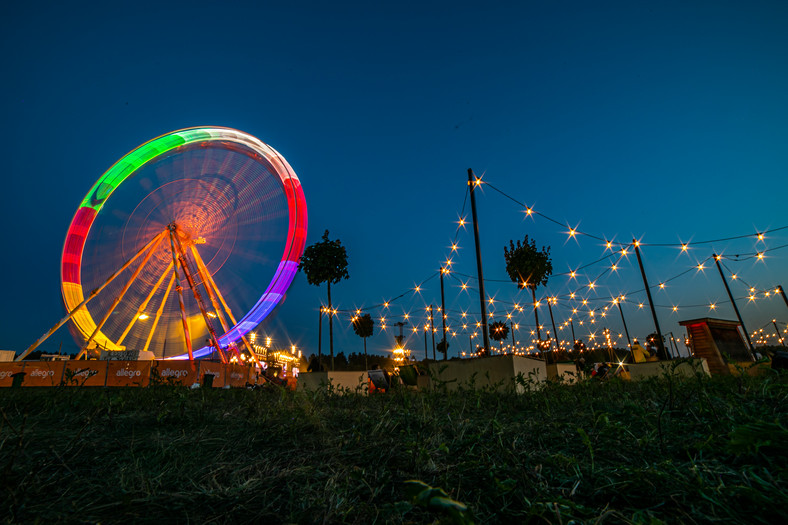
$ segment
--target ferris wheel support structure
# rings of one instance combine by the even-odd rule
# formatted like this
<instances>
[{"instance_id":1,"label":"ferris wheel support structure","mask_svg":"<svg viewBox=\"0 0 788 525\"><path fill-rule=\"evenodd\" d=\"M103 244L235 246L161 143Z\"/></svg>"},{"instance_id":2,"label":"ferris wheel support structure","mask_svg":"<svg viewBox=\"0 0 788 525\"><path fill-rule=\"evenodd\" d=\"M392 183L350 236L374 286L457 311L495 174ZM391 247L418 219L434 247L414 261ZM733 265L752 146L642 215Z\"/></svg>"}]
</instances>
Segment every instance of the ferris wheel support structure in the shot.
<instances>
[{"instance_id":1,"label":"ferris wheel support structure","mask_svg":"<svg viewBox=\"0 0 788 525\"><path fill-rule=\"evenodd\" d=\"M196 263L198 275L200 276L215 312L225 333L229 331L230 327L217 299L217 296L221 297L220 293L218 289L194 244L191 244L190 249ZM256 354L253 350L245 335L241 338L248 352L258 367L262 366ZM234 326L236 322L231 312L222 298L221 300L227 310L227 313Z\"/></svg>"},{"instance_id":2,"label":"ferris wheel support structure","mask_svg":"<svg viewBox=\"0 0 788 525\"><path fill-rule=\"evenodd\" d=\"M198 268L201 268L206 278L206 286L209 282L224 308L233 325L237 325L238 324L229 307L216 284L198 252L193 245L192 249ZM245 335L242 335L241 338L247 350L258 365L261 365Z\"/></svg>"},{"instance_id":3,"label":"ferris wheel support structure","mask_svg":"<svg viewBox=\"0 0 788 525\"><path fill-rule=\"evenodd\" d=\"M175 249L174 240L174 236L172 230L167 230L169 231L173 269L175 280L175 286L179 301L179 305L186 348L188 353L189 361L193 361L194 359L190 333L184 303L182 289L178 272L178 262Z\"/></svg>"},{"instance_id":4,"label":"ferris wheel support structure","mask_svg":"<svg viewBox=\"0 0 788 525\"><path fill-rule=\"evenodd\" d=\"M90 301L126 269L158 240L159 236L157 236L144 246L130 259L115 272L107 278L107 279L102 285L95 289L66 315L47 332L17 357L14 361L20 361L33 351L49 337L82 309ZM158 235L162 235L166 232L162 232Z\"/></svg>"},{"instance_id":5,"label":"ferris wheel support structure","mask_svg":"<svg viewBox=\"0 0 788 525\"><path fill-rule=\"evenodd\" d=\"M192 275L191 269L186 258L180 238L176 234L177 227L174 223L169 226L170 230L170 235L174 242L177 249L181 267L185 275L204 320L210 335L211 344L215 347L219 354L223 363L227 363L227 358L219 344L217 335L209 318L202 297L197 289L195 281ZM240 362L240 354L235 347L235 351Z\"/></svg>"}]
</instances>

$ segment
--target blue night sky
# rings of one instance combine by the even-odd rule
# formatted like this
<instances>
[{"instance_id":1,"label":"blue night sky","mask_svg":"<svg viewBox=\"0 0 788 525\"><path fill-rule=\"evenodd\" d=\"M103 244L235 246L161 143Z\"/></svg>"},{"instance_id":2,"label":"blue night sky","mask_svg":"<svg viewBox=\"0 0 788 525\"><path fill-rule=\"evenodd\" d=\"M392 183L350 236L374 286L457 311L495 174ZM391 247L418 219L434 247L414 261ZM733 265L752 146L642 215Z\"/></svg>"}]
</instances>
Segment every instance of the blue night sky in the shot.
<instances>
[{"instance_id":1,"label":"blue night sky","mask_svg":"<svg viewBox=\"0 0 788 525\"><path fill-rule=\"evenodd\" d=\"M346 310L377 305L405 293L387 307L369 309L377 324L369 351L384 353L393 347L394 323L409 314L407 330L423 328L425 304L441 304L437 277L413 291L451 256L453 272L445 283L452 355L470 348L467 331L460 328L462 311L475 322L479 312L478 293L461 290L461 282L477 288L472 229L457 229L461 215L470 221L469 203L465 203L468 167L484 178L478 204L487 294L494 298L492 319L502 319L529 296L507 281L502 246L527 234L552 249L554 273L563 274L608 255L601 240L586 236L568 238L568 227L621 243L640 238L650 285L681 275L653 292L663 332L684 333L677 321L701 317L735 318L713 261L680 275L716 252L744 260L724 260L747 327L772 332L771 318L785 329L788 307L771 290L788 281L788 231L693 246L693 242L743 236L788 226L785 203L788 159L788 4L781 2L524 2L483 5L478 2L318 3L214 2L174 3L13 3L0 18L4 71L1 87L4 239L0 348L22 351L64 315L59 285L59 260L69 222L91 185L122 155L151 138L181 128L208 124L238 128L261 139L283 153L302 181L309 210L309 244L318 241L326 228L348 248L350 279L332 287L334 306ZM557 274L538 295L557 294L556 325L573 316L578 337L587 341L606 327L617 334L624 331L617 311L591 324L589 313L622 293L630 335L643 339L653 328L636 260L631 253L611 272L611 259L578 271L577 280ZM257 332L316 353L318 309L326 293L298 274L285 301ZM344 312L335 322L335 351L362 351ZM42 347L47 351L76 348L65 327ZM526 217L523 208L493 187L562 224ZM533 327L532 312L514 313L523 333ZM424 350L423 331L407 341L419 357ZM550 330L545 303L539 319ZM755 301L748 300L748 285L756 288ZM763 261L746 255L767 250ZM688 254L680 252L679 242L690 242Z\"/></svg>"}]
</instances>

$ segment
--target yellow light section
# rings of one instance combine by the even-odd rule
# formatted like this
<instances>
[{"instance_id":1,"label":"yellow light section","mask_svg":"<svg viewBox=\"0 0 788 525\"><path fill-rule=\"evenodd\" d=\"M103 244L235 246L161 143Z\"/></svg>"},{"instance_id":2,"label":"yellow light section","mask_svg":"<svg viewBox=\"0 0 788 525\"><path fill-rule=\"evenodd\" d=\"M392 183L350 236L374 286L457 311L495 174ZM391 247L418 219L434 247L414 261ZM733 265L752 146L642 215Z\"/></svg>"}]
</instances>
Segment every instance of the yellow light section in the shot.
<instances>
[{"instance_id":1,"label":"yellow light section","mask_svg":"<svg viewBox=\"0 0 788 525\"><path fill-rule=\"evenodd\" d=\"M94 327L98 326L85 306L82 306L72 317L74 324L79 330L86 341L91 334L84 331L82 327ZM81 286L75 283L63 282L62 287L64 297L68 296L70 303L67 299L65 304L80 304L84 299ZM106 336L103 332L99 331L93 339L97 346L112 351L117 351L125 349L117 345Z\"/></svg>"}]
</instances>

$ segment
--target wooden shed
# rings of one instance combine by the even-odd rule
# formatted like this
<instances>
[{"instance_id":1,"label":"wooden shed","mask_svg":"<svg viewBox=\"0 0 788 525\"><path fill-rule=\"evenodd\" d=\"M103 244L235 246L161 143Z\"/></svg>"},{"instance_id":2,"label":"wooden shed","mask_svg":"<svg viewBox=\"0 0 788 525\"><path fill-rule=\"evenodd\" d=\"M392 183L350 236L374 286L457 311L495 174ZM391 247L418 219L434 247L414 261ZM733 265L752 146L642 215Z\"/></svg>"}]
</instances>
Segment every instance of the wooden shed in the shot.
<instances>
[{"instance_id":1,"label":"wooden shed","mask_svg":"<svg viewBox=\"0 0 788 525\"><path fill-rule=\"evenodd\" d=\"M686 327L694 358L706 358L711 374L729 374L728 362L752 362L754 359L739 329L740 325L737 321L709 318L701 318L692 320L680 321L679 324Z\"/></svg>"}]
</instances>

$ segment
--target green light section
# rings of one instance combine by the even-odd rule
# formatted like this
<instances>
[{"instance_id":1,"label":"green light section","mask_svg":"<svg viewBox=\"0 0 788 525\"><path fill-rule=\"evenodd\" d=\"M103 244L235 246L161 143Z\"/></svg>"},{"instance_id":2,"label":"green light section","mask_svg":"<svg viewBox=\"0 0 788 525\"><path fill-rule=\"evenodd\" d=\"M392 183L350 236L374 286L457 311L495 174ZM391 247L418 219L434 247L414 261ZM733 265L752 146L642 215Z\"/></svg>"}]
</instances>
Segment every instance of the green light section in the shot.
<instances>
[{"instance_id":1,"label":"green light section","mask_svg":"<svg viewBox=\"0 0 788 525\"><path fill-rule=\"evenodd\" d=\"M140 146L126 155L115 163L94 185L83 200L79 207L91 207L98 212L111 193L127 178L145 164L159 156L184 145L200 141L221 138L224 130L212 128L194 128L176 132L156 138Z\"/></svg>"}]
</instances>

